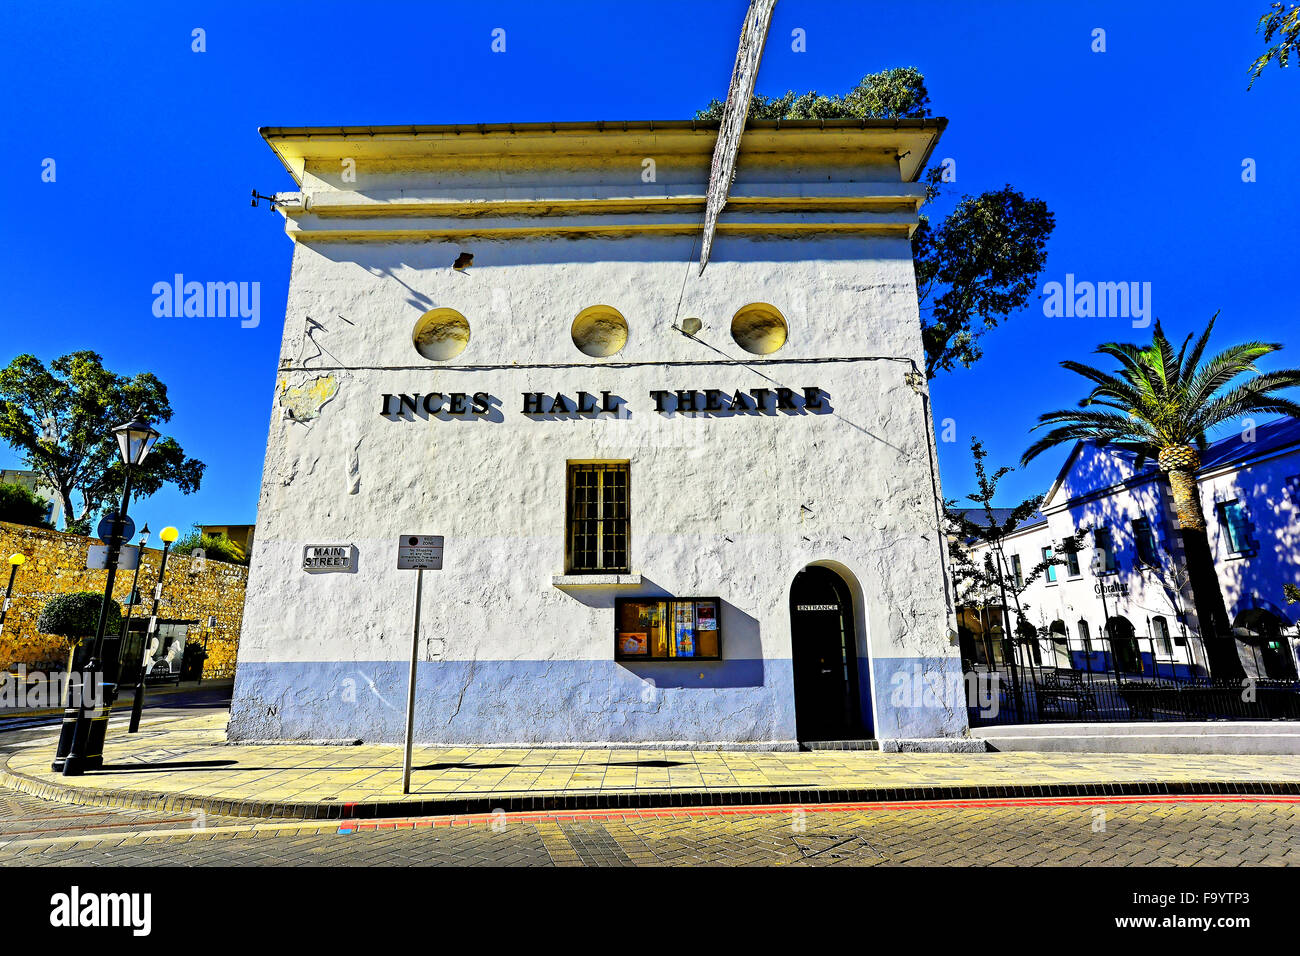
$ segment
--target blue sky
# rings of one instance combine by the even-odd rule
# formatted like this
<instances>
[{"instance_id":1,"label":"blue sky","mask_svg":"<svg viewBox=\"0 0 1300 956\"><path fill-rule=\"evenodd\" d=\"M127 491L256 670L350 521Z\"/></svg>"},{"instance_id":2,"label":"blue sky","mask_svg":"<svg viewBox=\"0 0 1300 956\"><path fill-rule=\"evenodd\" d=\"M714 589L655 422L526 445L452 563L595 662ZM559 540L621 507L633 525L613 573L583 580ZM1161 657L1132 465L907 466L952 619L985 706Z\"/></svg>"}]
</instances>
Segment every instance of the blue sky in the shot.
<instances>
[{"instance_id":1,"label":"blue sky","mask_svg":"<svg viewBox=\"0 0 1300 956\"><path fill-rule=\"evenodd\" d=\"M187 497L169 488L131 509L137 523L250 522L255 516L291 252L279 215L249 207L248 192L291 188L292 182L257 134L258 126L685 118L726 90L746 0L657 0L653 3L387 3L351 2L254 3L8 4L0 49L3 203L0 207L0 277L6 297L0 362L28 350L46 360L80 347L98 350L115 372L153 371L169 386L175 417L165 430L209 466L200 492ZM1300 68L1272 69L1247 93L1246 67L1263 47L1253 29L1266 1L1160 4L1096 3L822 2L779 0L759 78L758 92L845 92L865 73L910 64L925 72L934 112L950 120L936 155L958 161L954 196L1011 184L1046 201L1058 219L1043 280L1150 281L1155 312L1172 334L1186 334L1221 309L1219 340L1261 338L1286 342L1300 365L1295 286L1295 225L1300 219ZM971 481L968 435L985 438L992 464L1018 459L1037 413L1074 402L1082 382L1057 366L1066 357L1086 358L1099 341L1146 338L1125 319L1046 318L1037 300L986 339L986 357L977 367L941 377L932 385L937 419L953 418L959 442L939 447L945 494L965 495ZM200 281L260 281L262 323L250 330L231 319L162 319L152 316L152 285L179 273ZM1045 489L1064 456L1062 450L1005 480L1006 502ZM491 30L506 29L506 53L491 52ZM1090 50L1095 28L1106 30L1106 53ZM191 51L194 28L205 30L206 53ZM56 160L56 182L40 180L46 157ZM1258 181L1242 182L1242 162L1254 159ZM793 30L805 30L807 52L792 51ZM0 448L0 467L17 465L14 454Z\"/></svg>"}]
</instances>

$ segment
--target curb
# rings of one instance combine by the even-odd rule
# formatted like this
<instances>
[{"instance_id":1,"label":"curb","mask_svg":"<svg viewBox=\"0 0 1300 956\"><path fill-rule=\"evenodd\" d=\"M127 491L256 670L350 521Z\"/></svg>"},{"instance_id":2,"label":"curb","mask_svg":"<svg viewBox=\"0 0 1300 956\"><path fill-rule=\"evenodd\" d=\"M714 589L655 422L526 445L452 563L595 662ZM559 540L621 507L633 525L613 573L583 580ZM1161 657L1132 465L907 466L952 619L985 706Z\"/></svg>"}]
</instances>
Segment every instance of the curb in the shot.
<instances>
[{"instance_id":1,"label":"curb","mask_svg":"<svg viewBox=\"0 0 1300 956\"><path fill-rule=\"evenodd\" d=\"M575 794L505 794L468 798L451 796L415 800L354 803L322 802L291 803L251 800L218 800L146 791L78 788L51 783L9 770L7 757L0 761L0 784L33 796L78 805L188 812L198 810L222 816L314 820L339 820L542 811L650 809L797 804L888 802L939 802L947 800L1218 795L1300 796L1300 781L1154 781L1094 784L1045 784L895 788L877 787L802 789L640 791Z\"/></svg>"}]
</instances>

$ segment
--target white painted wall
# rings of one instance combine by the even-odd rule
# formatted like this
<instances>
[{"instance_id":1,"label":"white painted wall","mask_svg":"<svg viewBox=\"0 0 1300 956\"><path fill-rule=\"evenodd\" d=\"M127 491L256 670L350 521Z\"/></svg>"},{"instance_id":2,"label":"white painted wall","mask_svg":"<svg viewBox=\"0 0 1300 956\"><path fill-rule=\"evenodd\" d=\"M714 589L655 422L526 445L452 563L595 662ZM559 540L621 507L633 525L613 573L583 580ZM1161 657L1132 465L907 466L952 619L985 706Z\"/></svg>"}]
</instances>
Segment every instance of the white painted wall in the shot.
<instances>
[{"instance_id":1,"label":"white painted wall","mask_svg":"<svg viewBox=\"0 0 1300 956\"><path fill-rule=\"evenodd\" d=\"M959 699L915 708L889 701L893 673L955 669L927 407L906 376L922 362L913 268L907 238L821 235L800 238L723 235L704 276L697 277L695 236L549 237L417 242L325 242L296 244L241 644L232 736L391 737L391 713L354 721L321 665L355 662L365 684L375 662L401 662L409 653L416 576L395 570L396 537L412 531L446 536L445 569L427 575L420 657L429 666L456 662L466 687L508 662L556 662L556 675L577 673L574 662L613 663L613 597L655 592L722 597L724 658L768 664L764 687L728 687L716 664L676 664L676 687L655 689L657 712L632 721L640 680L616 670L599 692L530 679L522 700L497 699L463 730L461 716L419 726L423 740L554 742L562 710L580 711L575 739L790 744L794 736L788 666L791 653L788 589L798 571L812 562L834 563L856 579L859 653L873 661L876 734L891 737L961 734L967 722ZM640 588L558 588L551 579L564 571L566 460L627 459L631 461L632 571L644 576ZM650 389L769 389L821 387L833 414L657 415ZM381 417L381 393L488 392L495 398L491 415L406 421ZM521 392L612 392L626 400L627 417L548 421L523 415ZM448 363L425 360L411 345L412 328L425 311L446 306L462 313L472 326L469 346ZM630 324L626 348L609 359L592 359L573 346L569 328L578 311L599 303L617 308ZM772 356L751 356L728 333L734 312L753 301L774 304L789 322L789 342ZM305 544L354 544L360 557L354 574L307 574L299 568ZM309 387L332 376L338 391L309 422L284 416L283 390ZM686 316L704 322L696 342L671 327ZM380 688L385 698L404 695L404 669ZM465 273L449 268L462 249L475 256ZM308 176L314 189L328 189L327 177ZM708 690L690 691L696 673Z\"/></svg>"}]
</instances>

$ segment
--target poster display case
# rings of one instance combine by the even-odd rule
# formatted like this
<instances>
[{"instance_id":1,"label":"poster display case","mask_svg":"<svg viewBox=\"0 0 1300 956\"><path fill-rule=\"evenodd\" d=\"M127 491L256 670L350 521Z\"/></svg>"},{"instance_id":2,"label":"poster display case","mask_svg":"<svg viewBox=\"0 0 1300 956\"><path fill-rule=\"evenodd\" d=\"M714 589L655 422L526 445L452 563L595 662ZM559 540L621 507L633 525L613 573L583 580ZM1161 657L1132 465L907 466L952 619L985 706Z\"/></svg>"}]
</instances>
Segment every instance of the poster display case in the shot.
<instances>
[{"instance_id":1,"label":"poster display case","mask_svg":"<svg viewBox=\"0 0 1300 956\"><path fill-rule=\"evenodd\" d=\"M643 598L618 598L615 603L615 660L721 660L720 599L713 597Z\"/></svg>"}]
</instances>

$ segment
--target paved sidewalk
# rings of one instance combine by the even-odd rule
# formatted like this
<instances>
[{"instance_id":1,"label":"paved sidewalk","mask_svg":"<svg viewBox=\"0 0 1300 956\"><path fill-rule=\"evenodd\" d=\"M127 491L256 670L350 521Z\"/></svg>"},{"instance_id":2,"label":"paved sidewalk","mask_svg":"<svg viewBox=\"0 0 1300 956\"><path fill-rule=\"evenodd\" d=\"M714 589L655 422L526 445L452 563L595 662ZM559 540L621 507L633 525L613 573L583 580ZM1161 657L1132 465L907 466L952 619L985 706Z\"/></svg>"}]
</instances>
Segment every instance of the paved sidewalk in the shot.
<instances>
[{"instance_id":1,"label":"paved sidewalk","mask_svg":"<svg viewBox=\"0 0 1300 956\"><path fill-rule=\"evenodd\" d=\"M400 793L401 750L400 746L228 745L224 739L225 713L180 718L132 736L110 731L104 770L69 779L49 772L52 748L35 747L11 755L0 769L0 782L29 794L78 804L180 811L198 809L226 815L319 819L508 811L971 798L1173 794L1300 794L1300 756L1014 753L934 754L845 751L786 752L475 748L416 747L412 795Z\"/></svg>"}]
</instances>

